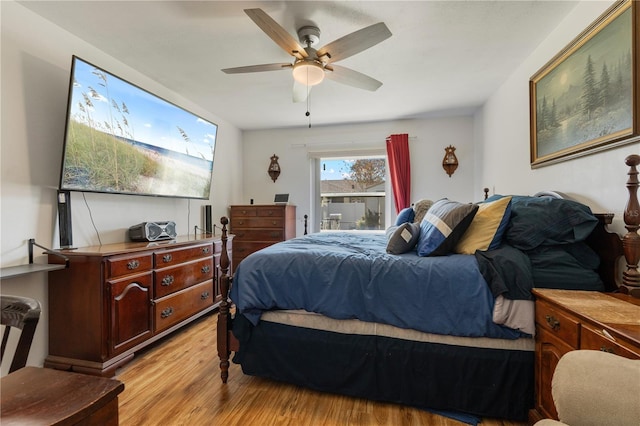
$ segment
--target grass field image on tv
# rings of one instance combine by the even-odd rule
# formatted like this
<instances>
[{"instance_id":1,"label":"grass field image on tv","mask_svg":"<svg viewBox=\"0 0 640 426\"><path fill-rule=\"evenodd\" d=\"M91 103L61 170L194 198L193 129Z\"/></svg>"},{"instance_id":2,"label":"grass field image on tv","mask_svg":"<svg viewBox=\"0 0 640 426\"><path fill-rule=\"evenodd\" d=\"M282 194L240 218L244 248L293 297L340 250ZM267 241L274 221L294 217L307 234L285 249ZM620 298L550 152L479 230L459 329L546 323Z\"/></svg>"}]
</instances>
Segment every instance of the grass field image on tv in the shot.
<instances>
[{"instance_id":1,"label":"grass field image on tv","mask_svg":"<svg viewBox=\"0 0 640 426\"><path fill-rule=\"evenodd\" d=\"M64 190L205 199L209 198L213 167L217 129L216 125L74 56L72 67L60 189Z\"/></svg>"}]
</instances>

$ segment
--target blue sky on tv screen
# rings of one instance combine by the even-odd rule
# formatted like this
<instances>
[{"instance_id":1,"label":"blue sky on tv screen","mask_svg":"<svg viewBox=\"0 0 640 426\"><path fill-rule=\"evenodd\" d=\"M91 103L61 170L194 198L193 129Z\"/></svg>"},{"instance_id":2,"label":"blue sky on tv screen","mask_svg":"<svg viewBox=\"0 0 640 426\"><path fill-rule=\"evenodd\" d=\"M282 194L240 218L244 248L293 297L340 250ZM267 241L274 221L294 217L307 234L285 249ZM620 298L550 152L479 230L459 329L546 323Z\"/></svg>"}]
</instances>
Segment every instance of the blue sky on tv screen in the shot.
<instances>
[{"instance_id":1,"label":"blue sky on tv screen","mask_svg":"<svg viewBox=\"0 0 640 426\"><path fill-rule=\"evenodd\" d=\"M217 125L205 120L105 71L75 57L70 114L73 119L99 130L136 141L211 161L213 160L217 129Z\"/></svg>"}]
</instances>

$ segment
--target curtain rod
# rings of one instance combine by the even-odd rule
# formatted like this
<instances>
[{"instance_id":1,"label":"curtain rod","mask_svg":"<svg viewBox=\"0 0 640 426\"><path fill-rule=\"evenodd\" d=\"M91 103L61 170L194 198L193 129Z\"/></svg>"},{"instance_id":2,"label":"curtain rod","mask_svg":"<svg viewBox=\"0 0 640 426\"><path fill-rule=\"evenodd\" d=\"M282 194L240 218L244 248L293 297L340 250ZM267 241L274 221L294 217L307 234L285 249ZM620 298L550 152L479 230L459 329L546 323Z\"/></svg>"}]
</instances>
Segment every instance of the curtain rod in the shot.
<instances>
[{"instance_id":1,"label":"curtain rod","mask_svg":"<svg viewBox=\"0 0 640 426\"><path fill-rule=\"evenodd\" d=\"M375 141L360 141L356 142L352 141L346 142L323 142L301 143L293 143L289 146L293 148L312 147L322 146L349 145L353 145L357 143L358 145L368 143L381 142L377 140ZM417 136L409 136L408 139L413 140L417 139ZM370 149L370 147L363 147L363 149ZM387 140L385 139L383 142Z\"/></svg>"}]
</instances>

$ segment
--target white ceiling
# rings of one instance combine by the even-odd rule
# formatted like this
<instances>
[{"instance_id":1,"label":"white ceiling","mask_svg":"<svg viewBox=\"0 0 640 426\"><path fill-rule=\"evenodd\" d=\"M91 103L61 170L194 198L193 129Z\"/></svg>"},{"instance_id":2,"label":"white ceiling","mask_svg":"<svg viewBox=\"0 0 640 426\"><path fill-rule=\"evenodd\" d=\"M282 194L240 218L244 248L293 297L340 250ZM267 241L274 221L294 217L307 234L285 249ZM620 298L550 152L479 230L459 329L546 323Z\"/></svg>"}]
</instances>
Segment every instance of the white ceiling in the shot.
<instances>
[{"instance_id":1,"label":"white ceiling","mask_svg":"<svg viewBox=\"0 0 640 426\"><path fill-rule=\"evenodd\" d=\"M321 29L319 47L347 34L380 21L384 21L394 35L368 50L336 63L368 75L384 83L375 93L326 80L312 89L310 99L311 122L313 126L467 113L482 105L487 98L564 18L577 3L573 1L448 1L72 1L22 1L24 6L216 115L243 129L255 129L308 126L306 103L292 103L292 77L289 70L229 75L219 70L238 66L293 61L292 57L282 50L242 11L246 8L261 8L296 38L296 29L303 25L314 24Z\"/></svg>"}]
</instances>

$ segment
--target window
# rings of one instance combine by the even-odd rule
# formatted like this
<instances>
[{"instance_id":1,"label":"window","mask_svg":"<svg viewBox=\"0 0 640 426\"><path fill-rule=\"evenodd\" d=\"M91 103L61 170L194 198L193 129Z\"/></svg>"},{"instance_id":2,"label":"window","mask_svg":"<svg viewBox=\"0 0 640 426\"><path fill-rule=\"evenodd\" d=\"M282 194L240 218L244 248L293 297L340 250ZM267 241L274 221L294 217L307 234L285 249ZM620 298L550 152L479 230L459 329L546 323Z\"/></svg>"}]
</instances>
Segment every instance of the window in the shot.
<instances>
[{"instance_id":1,"label":"window","mask_svg":"<svg viewBox=\"0 0 640 426\"><path fill-rule=\"evenodd\" d=\"M386 160L384 156L377 156L355 157L323 157L319 159L320 173L320 230L347 230L351 231L366 230L385 230L386 194Z\"/></svg>"}]
</instances>

